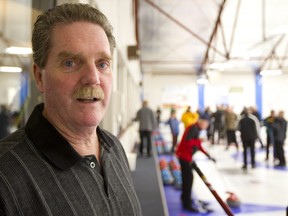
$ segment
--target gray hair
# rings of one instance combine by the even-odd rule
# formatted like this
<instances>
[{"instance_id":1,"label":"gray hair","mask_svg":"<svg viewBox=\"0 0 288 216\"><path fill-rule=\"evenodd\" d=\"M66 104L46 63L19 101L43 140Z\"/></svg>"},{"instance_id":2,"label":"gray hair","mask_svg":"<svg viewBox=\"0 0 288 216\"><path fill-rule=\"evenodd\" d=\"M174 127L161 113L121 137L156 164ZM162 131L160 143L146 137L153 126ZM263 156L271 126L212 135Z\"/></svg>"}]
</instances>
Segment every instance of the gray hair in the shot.
<instances>
[{"instance_id":1,"label":"gray hair","mask_svg":"<svg viewBox=\"0 0 288 216\"><path fill-rule=\"evenodd\" d=\"M101 26L105 32L107 37L109 41L111 54L113 54L113 51L116 46L115 38L112 33L113 29L106 17L102 12L95 8L87 4L68 4L63 4L50 9L38 16L33 28L32 35L32 43L33 55L34 63L41 68L44 68L47 62L48 55L52 46L51 41L52 31L55 26L60 23L68 24L79 21L86 21Z\"/></svg>"}]
</instances>

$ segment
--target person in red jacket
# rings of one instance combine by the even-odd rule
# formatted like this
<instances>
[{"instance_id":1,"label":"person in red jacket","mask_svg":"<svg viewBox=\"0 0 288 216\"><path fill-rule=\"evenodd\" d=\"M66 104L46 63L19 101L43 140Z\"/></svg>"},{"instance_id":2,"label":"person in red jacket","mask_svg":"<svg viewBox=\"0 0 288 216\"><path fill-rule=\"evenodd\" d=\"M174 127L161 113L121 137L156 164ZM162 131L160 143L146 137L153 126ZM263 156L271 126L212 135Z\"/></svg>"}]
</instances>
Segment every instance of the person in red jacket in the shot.
<instances>
[{"instance_id":1,"label":"person in red jacket","mask_svg":"<svg viewBox=\"0 0 288 216\"><path fill-rule=\"evenodd\" d=\"M201 143L203 138L200 137L200 133L202 130L206 130L209 125L208 121L204 119L200 119L195 123L186 128L179 144L177 147L176 154L179 160L181 168L182 180L182 192L181 197L183 208L186 210L194 212L198 212L200 210L192 204L191 192L193 183L193 174L192 170L191 163L193 159L193 154L199 150L204 153L207 157L215 162L215 159L210 156L207 151L203 148Z\"/></svg>"}]
</instances>

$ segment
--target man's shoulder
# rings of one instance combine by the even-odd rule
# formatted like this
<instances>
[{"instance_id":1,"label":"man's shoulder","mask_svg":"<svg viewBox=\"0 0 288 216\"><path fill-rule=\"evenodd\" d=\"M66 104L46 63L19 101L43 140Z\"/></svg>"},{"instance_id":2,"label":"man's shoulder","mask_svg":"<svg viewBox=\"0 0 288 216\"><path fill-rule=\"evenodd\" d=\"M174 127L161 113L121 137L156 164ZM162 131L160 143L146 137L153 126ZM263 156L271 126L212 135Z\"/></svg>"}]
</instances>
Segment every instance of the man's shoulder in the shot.
<instances>
[{"instance_id":1,"label":"man's shoulder","mask_svg":"<svg viewBox=\"0 0 288 216\"><path fill-rule=\"evenodd\" d=\"M26 139L25 129L24 128L20 128L22 129L19 129L13 133L4 138L0 141L0 157L11 150L12 149L16 146L22 141L25 139Z\"/></svg>"},{"instance_id":2,"label":"man's shoulder","mask_svg":"<svg viewBox=\"0 0 288 216\"><path fill-rule=\"evenodd\" d=\"M153 112L153 110L149 107L143 107L143 109L142 110L146 112Z\"/></svg>"}]
</instances>

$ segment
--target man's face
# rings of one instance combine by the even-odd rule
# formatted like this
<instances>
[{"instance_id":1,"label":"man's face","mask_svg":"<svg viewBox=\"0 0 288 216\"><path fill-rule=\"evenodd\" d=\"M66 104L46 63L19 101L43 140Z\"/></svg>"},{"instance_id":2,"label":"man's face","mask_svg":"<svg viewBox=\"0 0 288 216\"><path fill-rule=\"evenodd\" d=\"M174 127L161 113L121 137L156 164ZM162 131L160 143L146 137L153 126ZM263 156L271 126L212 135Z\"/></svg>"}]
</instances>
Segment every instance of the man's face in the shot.
<instances>
[{"instance_id":1,"label":"man's face","mask_svg":"<svg viewBox=\"0 0 288 216\"><path fill-rule=\"evenodd\" d=\"M52 46L48 56L48 60L44 69L40 69L38 66L34 65L34 73L39 91L43 93L45 105L43 115L53 124L60 127L64 125L73 129L80 127L93 127L98 125L102 119L107 108L110 98L112 81L111 62L111 53L108 39L104 31L100 26L86 22L76 22L71 24L61 24L54 27L51 40ZM86 91L78 91L84 87L87 87ZM95 87L98 91L92 91Z\"/></svg>"}]
</instances>

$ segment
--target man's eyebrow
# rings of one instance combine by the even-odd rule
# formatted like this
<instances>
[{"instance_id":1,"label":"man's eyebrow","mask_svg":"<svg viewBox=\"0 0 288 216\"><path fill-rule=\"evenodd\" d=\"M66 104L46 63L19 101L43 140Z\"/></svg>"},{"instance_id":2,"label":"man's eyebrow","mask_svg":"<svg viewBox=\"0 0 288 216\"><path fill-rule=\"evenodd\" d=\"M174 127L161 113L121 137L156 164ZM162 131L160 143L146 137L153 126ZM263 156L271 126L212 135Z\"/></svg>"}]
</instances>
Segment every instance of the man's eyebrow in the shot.
<instances>
[{"instance_id":1,"label":"man's eyebrow","mask_svg":"<svg viewBox=\"0 0 288 216\"><path fill-rule=\"evenodd\" d=\"M110 60L112 59L112 56L109 54L105 52L100 52L97 54L101 57L99 58Z\"/></svg>"},{"instance_id":2,"label":"man's eyebrow","mask_svg":"<svg viewBox=\"0 0 288 216\"><path fill-rule=\"evenodd\" d=\"M74 53L67 51L64 51L60 52L57 56L58 59L61 59L69 57L80 57L80 54Z\"/></svg>"}]
</instances>

